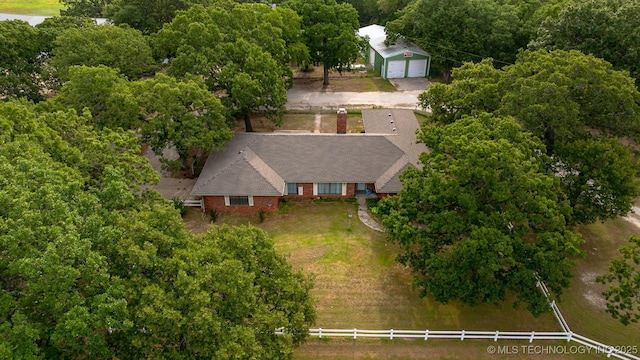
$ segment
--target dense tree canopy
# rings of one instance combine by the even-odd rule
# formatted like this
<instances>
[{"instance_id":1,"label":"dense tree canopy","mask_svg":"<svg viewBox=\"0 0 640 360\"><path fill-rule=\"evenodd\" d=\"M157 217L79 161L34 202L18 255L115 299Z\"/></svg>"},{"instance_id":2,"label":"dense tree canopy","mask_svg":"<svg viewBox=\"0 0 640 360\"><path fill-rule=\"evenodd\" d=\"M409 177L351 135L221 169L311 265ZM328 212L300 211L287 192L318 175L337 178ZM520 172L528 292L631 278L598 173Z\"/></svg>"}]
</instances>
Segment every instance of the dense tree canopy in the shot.
<instances>
[{"instance_id":1,"label":"dense tree canopy","mask_svg":"<svg viewBox=\"0 0 640 360\"><path fill-rule=\"evenodd\" d=\"M82 28L74 28L63 32L55 39L54 55L50 62L56 69L57 75L65 82L68 78L68 68L74 65L98 66L103 65L116 69L122 74L131 80L137 79L144 75L153 74L158 67L153 59L151 49L143 35L138 31L127 26L120 27L107 25Z\"/></svg>"},{"instance_id":2,"label":"dense tree canopy","mask_svg":"<svg viewBox=\"0 0 640 360\"><path fill-rule=\"evenodd\" d=\"M146 0L112 0L105 8L104 14L117 25L122 24L127 24L134 28L139 30L146 34L152 34L162 28L163 24L171 22L178 11L185 10L196 4L207 5L214 3L216 0L166 0L160 1L156 0L152 1Z\"/></svg>"},{"instance_id":3,"label":"dense tree canopy","mask_svg":"<svg viewBox=\"0 0 640 360\"><path fill-rule=\"evenodd\" d=\"M173 58L167 71L171 75L181 77L187 74L202 75L209 89L220 95L227 109L233 116L244 117L247 131L252 131L250 114L257 111L264 111L278 122L286 101L286 89L291 83L291 71L289 64L304 60L307 56L306 49L300 40L300 19L292 10L281 8L272 11L269 6L260 4L239 4L227 1L205 8L196 5L189 10L178 13L173 22L164 26L154 39L154 49L159 56Z\"/></svg>"},{"instance_id":4,"label":"dense tree canopy","mask_svg":"<svg viewBox=\"0 0 640 360\"><path fill-rule=\"evenodd\" d=\"M60 14L64 16L77 16L97 18L104 17L104 11L106 6L110 4L113 0L58 0L66 7L60 11Z\"/></svg>"},{"instance_id":5,"label":"dense tree canopy","mask_svg":"<svg viewBox=\"0 0 640 360\"><path fill-rule=\"evenodd\" d=\"M68 81L63 85L54 98L49 102L58 104L64 108L72 108L81 114L85 109L90 111L92 118L92 122L98 128L120 128L134 130L141 126L141 111L136 98L132 93L130 83L123 75L119 74L117 70L102 65L97 67L79 66L71 66L69 70Z\"/></svg>"},{"instance_id":6,"label":"dense tree canopy","mask_svg":"<svg viewBox=\"0 0 640 360\"><path fill-rule=\"evenodd\" d=\"M519 125L511 118L482 113L477 116L464 116L454 123L442 126L424 126L418 137L432 150L421 155L422 169L410 168L402 174L403 189L398 195L384 199L378 207L383 216L383 222L392 240L400 244L404 250L398 259L413 270L415 284L423 295L433 295L437 301L446 302L458 299L470 305L482 303L499 303L514 294L535 316L548 310L547 300L536 288L537 276L558 294L569 284L573 265L571 257L579 254L580 236L567 229L565 221L571 210L567 203L558 197L559 180L545 169L544 146L528 133L522 132Z\"/></svg>"},{"instance_id":7,"label":"dense tree canopy","mask_svg":"<svg viewBox=\"0 0 640 360\"><path fill-rule=\"evenodd\" d=\"M513 62L518 49L525 46L528 40L519 34L521 21L515 7L492 0L417 0L406 7L399 18L387 24L387 31L391 40L395 37L404 37L432 53L434 64L443 67L447 81L451 69L467 61L479 61L487 56L496 59L496 64L502 66Z\"/></svg>"},{"instance_id":8,"label":"dense tree canopy","mask_svg":"<svg viewBox=\"0 0 640 360\"><path fill-rule=\"evenodd\" d=\"M98 128L141 130L141 140L149 144L155 153L161 156L167 147L176 148L182 168L186 168L196 159L191 156L222 147L233 135L228 123L220 100L208 90L201 79L195 77L179 80L159 73L152 79L129 82L115 70L104 66L94 67L72 66L69 72L70 80L66 82L55 97L42 106L48 109L74 108L78 113L88 110L92 118L91 122Z\"/></svg>"},{"instance_id":9,"label":"dense tree canopy","mask_svg":"<svg viewBox=\"0 0 640 360\"><path fill-rule=\"evenodd\" d=\"M639 189L635 180L637 169L629 151L617 141L606 140L607 136L630 136L637 139L640 128L640 95L633 82L625 73L614 70L607 62L576 51L526 52L520 54L516 63L501 70L494 70L490 59L477 64L466 64L454 72L454 80L451 85L433 84L420 98L422 106L431 108L436 122L450 123L464 116L485 112L514 117L524 129L541 139L546 147L547 154L553 156L553 170L560 177L564 195L571 204L573 211L569 220L571 224L588 223L627 214Z\"/></svg>"},{"instance_id":10,"label":"dense tree canopy","mask_svg":"<svg viewBox=\"0 0 640 360\"><path fill-rule=\"evenodd\" d=\"M334 69L342 71L355 61L359 53L359 49L362 45L356 34L359 27L358 13L354 7L347 3L338 4L335 0L289 0L282 4L294 10L301 16L304 32L304 41L308 48L313 63L322 63L324 68L324 84L329 85L329 70Z\"/></svg>"},{"instance_id":11,"label":"dense tree canopy","mask_svg":"<svg viewBox=\"0 0 640 360\"><path fill-rule=\"evenodd\" d=\"M39 30L33 27L26 22L17 20L0 21L0 48L3 49L0 54L0 98L6 98L23 97L33 101L37 101L42 99L40 83L48 80L48 74L44 64L44 60L41 55L46 49L46 42Z\"/></svg>"},{"instance_id":12,"label":"dense tree canopy","mask_svg":"<svg viewBox=\"0 0 640 360\"><path fill-rule=\"evenodd\" d=\"M153 192L139 192L140 187L157 176L143 157L134 132L93 129L88 117L77 115L74 110L49 112L44 104L35 108L25 103L3 102L0 107L0 249L0 325L3 335L0 339L0 356L4 359L53 358L112 358L129 359L152 358L291 358L292 347L302 341L315 317L309 293L310 279L291 271L291 266L274 250L272 241L260 230L249 227L237 228L221 227L197 236L187 231L173 206ZM274 329L282 326L291 330L286 336L274 336Z\"/></svg>"},{"instance_id":13,"label":"dense tree canopy","mask_svg":"<svg viewBox=\"0 0 640 360\"><path fill-rule=\"evenodd\" d=\"M636 79L636 84L640 85L640 41L640 0L590 0L588 1L569 1L556 16L549 16L542 24L538 30L538 36L529 46L534 49L543 48L550 50L558 49L563 50L578 50L586 54L592 54L609 62L618 70L628 70L632 77Z\"/></svg>"},{"instance_id":14,"label":"dense tree canopy","mask_svg":"<svg viewBox=\"0 0 640 360\"><path fill-rule=\"evenodd\" d=\"M179 81L174 78L158 73L155 78L132 83L132 91L141 109L143 119L143 123L141 127L143 140L148 143L156 154L161 154L166 147L174 147L180 158L185 169L191 163L191 150L201 150L207 153L214 149L220 148L233 137L233 133L226 120L220 100L209 91L201 80L195 78Z\"/></svg>"},{"instance_id":15,"label":"dense tree canopy","mask_svg":"<svg viewBox=\"0 0 640 360\"><path fill-rule=\"evenodd\" d=\"M623 246L620 250L621 257L613 259L609 267L608 273L599 277L597 281L610 286L603 294L607 300L607 312L611 314L613 318L618 319L623 325L640 322L640 237L634 235L629 238L630 245Z\"/></svg>"}]
</instances>

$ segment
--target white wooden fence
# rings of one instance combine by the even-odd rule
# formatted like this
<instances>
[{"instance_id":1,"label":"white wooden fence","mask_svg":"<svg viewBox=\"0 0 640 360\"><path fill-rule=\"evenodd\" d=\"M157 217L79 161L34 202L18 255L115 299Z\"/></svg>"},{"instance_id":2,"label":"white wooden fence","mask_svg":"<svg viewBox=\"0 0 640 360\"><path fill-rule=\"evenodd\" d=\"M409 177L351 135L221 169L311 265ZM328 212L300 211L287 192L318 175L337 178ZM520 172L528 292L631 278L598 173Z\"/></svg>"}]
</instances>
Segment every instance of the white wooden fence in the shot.
<instances>
[{"instance_id":1,"label":"white wooden fence","mask_svg":"<svg viewBox=\"0 0 640 360\"><path fill-rule=\"evenodd\" d=\"M320 338L351 338L355 339L362 338L407 339L422 339L426 341L430 339L456 339L460 340L479 339L498 341L499 340L514 340L527 341L531 343L535 340L551 340L573 342L577 343L591 350L595 354L599 354L624 360L640 360L636 355L638 351L638 347L619 347L609 346L572 332L520 332L447 330L378 330L348 329L333 329L311 328L308 336ZM286 329L280 328L275 331L275 335L283 335L287 333Z\"/></svg>"},{"instance_id":2,"label":"white wooden fence","mask_svg":"<svg viewBox=\"0 0 640 360\"><path fill-rule=\"evenodd\" d=\"M309 329L309 336L320 338L340 337L358 338L387 338L391 340L396 339L421 339L425 340L434 339L481 339L497 341L502 340L523 340L531 343L535 340L560 340L577 343L596 353L624 360L640 360L637 354L640 346L609 346L572 332L554 300L551 300L550 293L543 281L538 281L537 285L548 300L553 312L563 331L559 332L516 332L448 330L376 330L348 329L325 329L321 328ZM287 334L287 330L279 327L274 334L281 335Z\"/></svg>"},{"instance_id":3,"label":"white wooden fence","mask_svg":"<svg viewBox=\"0 0 640 360\"><path fill-rule=\"evenodd\" d=\"M555 302L555 300L551 300L551 296L546 285L543 281L538 280L537 285L540 289L547 299L554 315L558 321L562 329L567 333L571 333L571 331L568 324L562 315L558 307Z\"/></svg>"},{"instance_id":4,"label":"white wooden fence","mask_svg":"<svg viewBox=\"0 0 640 360\"><path fill-rule=\"evenodd\" d=\"M203 212L204 210L204 204L202 199L196 200L191 200L187 199L189 200L182 200L184 205L184 206L193 207L198 207L202 209Z\"/></svg>"}]
</instances>

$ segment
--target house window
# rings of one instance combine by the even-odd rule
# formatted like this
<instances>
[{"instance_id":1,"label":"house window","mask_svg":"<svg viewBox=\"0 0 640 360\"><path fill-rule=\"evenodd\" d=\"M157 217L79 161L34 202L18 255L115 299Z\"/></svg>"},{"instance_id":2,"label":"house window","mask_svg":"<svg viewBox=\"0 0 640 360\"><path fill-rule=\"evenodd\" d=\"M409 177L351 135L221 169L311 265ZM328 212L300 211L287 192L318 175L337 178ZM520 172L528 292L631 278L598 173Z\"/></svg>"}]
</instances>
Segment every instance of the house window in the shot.
<instances>
[{"instance_id":1,"label":"house window","mask_svg":"<svg viewBox=\"0 0 640 360\"><path fill-rule=\"evenodd\" d=\"M297 183L287 183L287 194L290 195L296 195L298 194L298 190Z\"/></svg>"},{"instance_id":2,"label":"house window","mask_svg":"<svg viewBox=\"0 0 640 360\"><path fill-rule=\"evenodd\" d=\"M251 202L252 202L249 196L228 196L228 205L226 206L252 206Z\"/></svg>"},{"instance_id":3,"label":"house window","mask_svg":"<svg viewBox=\"0 0 640 360\"><path fill-rule=\"evenodd\" d=\"M319 195L328 194L337 195L341 195L342 193L342 183L318 183L317 186L317 194Z\"/></svg>"}]
</instances>

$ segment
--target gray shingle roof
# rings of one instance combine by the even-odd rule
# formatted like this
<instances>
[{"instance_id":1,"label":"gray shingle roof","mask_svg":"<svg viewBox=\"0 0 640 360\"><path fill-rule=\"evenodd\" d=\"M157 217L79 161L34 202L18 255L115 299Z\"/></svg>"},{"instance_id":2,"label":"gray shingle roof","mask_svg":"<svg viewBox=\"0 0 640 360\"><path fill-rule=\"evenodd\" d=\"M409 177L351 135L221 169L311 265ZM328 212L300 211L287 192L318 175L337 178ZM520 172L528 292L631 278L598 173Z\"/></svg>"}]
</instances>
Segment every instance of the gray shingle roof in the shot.
<instances>
[{"instance_id":1,"label":"gray shingle roof","mask_svg":"<svg viewBox=\"0 0 640 360\"><path fill-rule=\"evenodd\" d=\"M389 110L368 110L363 112L367 134L262 133L238 133L227 145L223 151L212 152L203 170L192 191L192 195L246 195L279 196L284 194L286 183L308 183L329 182L352 183L375 183L379 192L396 193L402 188L397 175L409 166L418 164L417 155L427 149L423 144L415 145L415 130L418 126L415 116L410 110L391 110L394 124L389 128Z\"/></svg>"}]
</instances>

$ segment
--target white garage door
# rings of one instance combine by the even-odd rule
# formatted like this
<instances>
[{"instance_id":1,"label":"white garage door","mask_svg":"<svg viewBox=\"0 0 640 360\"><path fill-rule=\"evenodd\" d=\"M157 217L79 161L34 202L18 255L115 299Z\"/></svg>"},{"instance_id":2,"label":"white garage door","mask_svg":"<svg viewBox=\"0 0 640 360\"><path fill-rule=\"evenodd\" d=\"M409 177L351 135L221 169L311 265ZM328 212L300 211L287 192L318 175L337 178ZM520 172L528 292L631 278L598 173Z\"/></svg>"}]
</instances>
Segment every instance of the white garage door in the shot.
<instances>
[{"instance_id":1,"label":"white garage door","mask_svg":"<svg viewBox=\"0 0 640 360\"><path fill-rule=\"evenodd\" d=\"M398 61L389 61L388 63L387 78L404 78L405 76L405 67L406 61L402 60Z\"/></svg>"},{"instance_id":2,"label":"white garage door","mask_svg":"<svg viewBox=\"0 0 640 360\"><path fill-rule=\"evenodd\" d=\"M375 62L375 54L376 54L374 49L372 48L371 47L369 57L369 61L370 65L374 66Z\"/></svg>"},{"instance_id":3,"label":"white garage door","mask_svg":"<svg viewBox=\"0 0 640 360\"><path fill-rule=\"evenodd\" d=\"M425 77L426 73L427 59L424 59L420 60L410 60L409 62L408 73L408 77Z\"/></svg>"}]
</instances>

